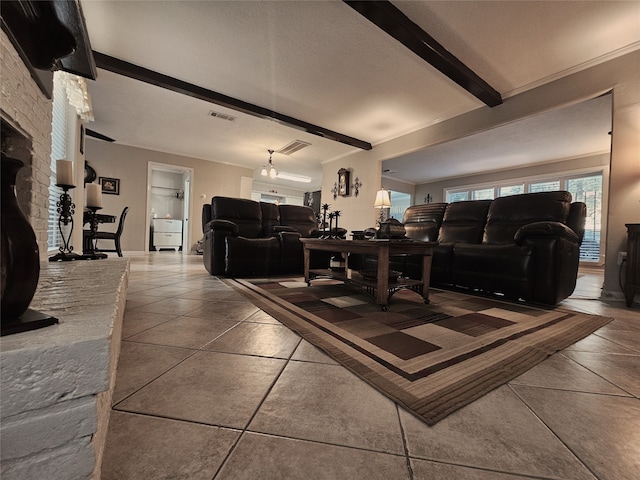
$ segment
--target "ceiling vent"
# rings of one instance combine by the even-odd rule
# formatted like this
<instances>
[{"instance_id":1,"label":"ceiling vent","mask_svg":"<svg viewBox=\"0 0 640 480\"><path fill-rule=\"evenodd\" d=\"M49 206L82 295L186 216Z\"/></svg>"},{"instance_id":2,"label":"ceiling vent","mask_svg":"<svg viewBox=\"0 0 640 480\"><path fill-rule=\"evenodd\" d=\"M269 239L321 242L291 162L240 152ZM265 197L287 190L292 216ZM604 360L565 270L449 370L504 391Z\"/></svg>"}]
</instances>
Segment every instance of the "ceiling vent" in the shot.
<instances>
[{"instance_id":1,"label":"ceiling vent","mask_svg":"<svg viewBox=\"0 0 640 480\"><path fill-rule=\"evenodd\" d=\"M311 145L310 143L298 140L295 140L275 152L286 155L290 155L302 149Z\"/></svg>"},{"instance_id":2,"label":"ceiling vent","mask_svg":"<svg viewBox=\"0 0 640 480\"><path fill-rule=\"evenodd\" d=\"M235 121L237 117L223 113L210 110L212 111L209 111L208 115L213 117L232 122Z\"/></svg>"}]
</instances>

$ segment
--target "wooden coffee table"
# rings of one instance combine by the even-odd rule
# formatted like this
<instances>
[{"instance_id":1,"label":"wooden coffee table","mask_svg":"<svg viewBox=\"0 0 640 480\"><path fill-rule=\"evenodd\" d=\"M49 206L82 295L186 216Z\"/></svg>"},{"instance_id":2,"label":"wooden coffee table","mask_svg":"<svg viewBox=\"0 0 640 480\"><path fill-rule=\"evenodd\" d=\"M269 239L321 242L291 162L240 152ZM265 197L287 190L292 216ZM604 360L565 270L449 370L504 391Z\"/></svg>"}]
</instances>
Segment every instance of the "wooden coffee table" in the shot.
<instances>
[{"instance_id":1,"label":"wooden coffee table","mask_svg":"<svg viewBox=\"0 0 640 480\"><path fill-rule=\"evenodd\" d=\"M403 240L353 240L300 238L304 248L304 270L305 280L309 286L313 278L327 276L360 286L373 296L384 312L386 311L389 298L397 291L401 289L411 289L421 294L425 303L429 303L429 287L433 248L438 243ZM389 257L400 254L421 255L423 259L422 266L422 280L416 280L405 278L389 279ZM312 250L340 252L345 260L345 272L326 269L310 270L310 254ZM348 253L375 255L378 259L377 274L375 279L364 278L357 272L349 270L348 259Z\"/></svg>"}]
</instances>

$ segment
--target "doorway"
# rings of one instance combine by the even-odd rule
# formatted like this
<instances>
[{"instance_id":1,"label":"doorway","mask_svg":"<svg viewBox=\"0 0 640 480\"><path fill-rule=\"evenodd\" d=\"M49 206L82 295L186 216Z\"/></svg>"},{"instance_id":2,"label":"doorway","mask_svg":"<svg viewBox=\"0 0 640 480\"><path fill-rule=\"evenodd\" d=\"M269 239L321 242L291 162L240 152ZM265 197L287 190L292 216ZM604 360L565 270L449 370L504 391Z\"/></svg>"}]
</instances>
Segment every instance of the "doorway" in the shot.
<instances>
[{"instance_id":1,"label":"doorway","mask_svg":"<svg viewBox=\"0 0 640 480\"><path fill-rule=\"evenodd\" d=\"M147 209L145 235L145 252L170 250L181 253L191 254L190 216L191 196L191 184L194 172L191 168L153 162L149 162L147 178Z\"/></svg>"}]
</instances>

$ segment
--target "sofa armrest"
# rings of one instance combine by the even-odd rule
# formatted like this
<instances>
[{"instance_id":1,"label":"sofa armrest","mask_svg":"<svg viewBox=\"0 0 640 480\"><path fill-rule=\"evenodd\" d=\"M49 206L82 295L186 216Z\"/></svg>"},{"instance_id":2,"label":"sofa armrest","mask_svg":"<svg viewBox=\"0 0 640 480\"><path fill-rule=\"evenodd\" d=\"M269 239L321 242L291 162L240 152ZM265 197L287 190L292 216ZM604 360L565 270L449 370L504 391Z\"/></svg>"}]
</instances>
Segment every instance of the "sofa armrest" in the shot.
<instances>
[{"instance_id":1,"label":"sofa armrest","mask_svg":"<svg viewBox=\"0 0 640 480\"><path fill-rule=\"evenodd\" d=\"M219 219L215 219L210 221L205 225L204 230L205 233L212 230L221 231L228 231L230 235L237 236L239 233L239 228L237 224L233 222L226 220Z\"/></svg>"},{"instance_id":2,"label":"sofa armrest","mask_svg":"<svg viewBox=\"0 0 640 480\"><path fill-rule=\"evenodd\" d=\"M292 227L283 225L276 225L272 227L272 233L277 235L278 234L282 232L290 232L297 233L296 229Z\"/></svg>"},{"instance_id":3,"label":"sofa armrest","mask_svg":"<svg viewBox=\"0 0 640 480\"><path fill-rule=\"evenodd\" d=\"M573 243L579 244L579 237L571 228L559 222L553 222L546 221L542 222L536 222L522 226L514 235L514 240L518 245L522 245L525 240L532 238L548 237L551 238L561 238Z\"/></svg>"}]
</instances>

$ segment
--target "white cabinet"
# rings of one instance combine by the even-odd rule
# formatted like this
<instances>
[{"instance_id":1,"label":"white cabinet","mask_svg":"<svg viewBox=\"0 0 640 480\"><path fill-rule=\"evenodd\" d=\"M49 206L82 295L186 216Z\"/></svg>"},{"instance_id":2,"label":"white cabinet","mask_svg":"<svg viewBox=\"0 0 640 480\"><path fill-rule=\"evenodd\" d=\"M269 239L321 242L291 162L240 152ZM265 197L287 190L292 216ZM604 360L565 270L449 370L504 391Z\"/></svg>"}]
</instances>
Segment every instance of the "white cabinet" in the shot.
<instances>
[{"instance_id":1,"label":"white cabinet","mask_svg":"<svg viewBox=\"0 0 640 480\"><path fill-rule=\"evenodd\" d=\"M157 251L161 248L173 248L177 251L182 245L182 231L183 223L181 220L167 219L153 219L153 245Z\"/></svg>"}]
</instances>

